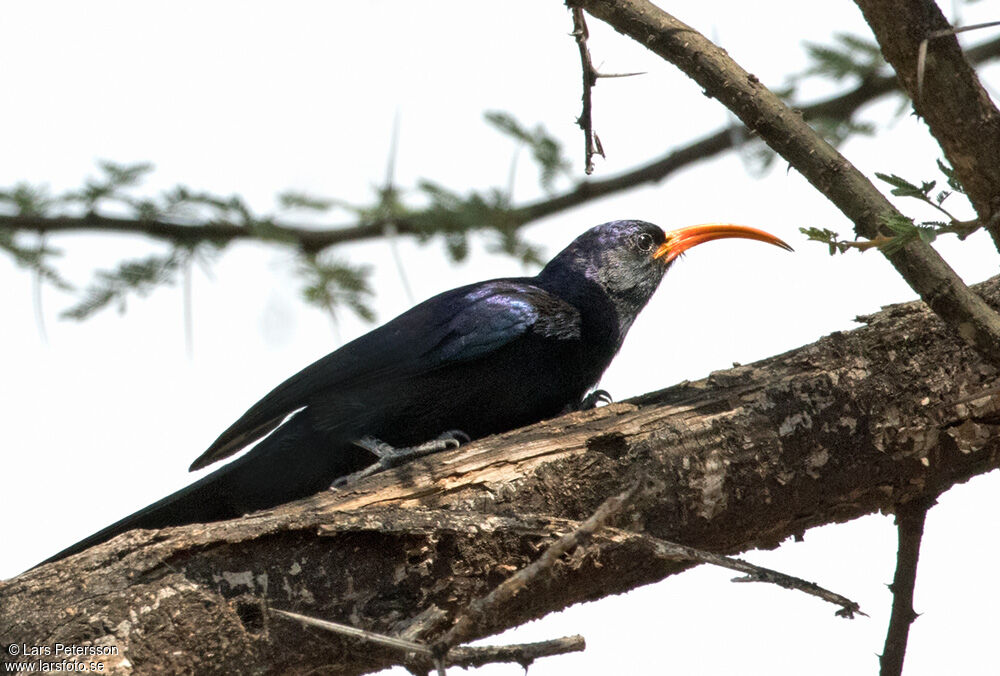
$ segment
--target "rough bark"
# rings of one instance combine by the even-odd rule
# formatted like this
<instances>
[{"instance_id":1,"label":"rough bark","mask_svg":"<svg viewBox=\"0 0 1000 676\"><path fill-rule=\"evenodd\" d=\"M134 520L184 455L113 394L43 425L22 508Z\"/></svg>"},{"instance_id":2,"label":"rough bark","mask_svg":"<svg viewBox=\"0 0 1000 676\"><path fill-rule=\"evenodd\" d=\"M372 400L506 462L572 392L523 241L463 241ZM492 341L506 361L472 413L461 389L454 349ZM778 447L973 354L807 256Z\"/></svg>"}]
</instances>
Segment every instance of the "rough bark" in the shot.
<instances>
[{"instance_id":1,"label":"rough bark","mask_svg":"<svg viewBox=\"0 0 1000 676\"><path fill-rule=\"evenodd\" d=\"M332 492L230 522L125 534L104 545L0 583L0 644L52 646L56 643L115 647L118 654L99 656L111 673L304 673L322 667L325 673L361 673L389 665L399 656L310 630L267 613L271 606L416 640L432 640L448 629L455 612L537 557L546 545L584 520L602 501L645 475L668 486L654 502L646 501L563 560L552 573L491 618L479 633L484 636L579 601L595 599L654 582L685 567L656 556L658 537L721 553L772 546L815 525L844 521L928 495L1000 466L1000 397L994 387L998 371L957 338L920 302L893 306L862 320L866 325L787 353L589 412L574 414L478 442L371 478L349 490ZM994 307L1000 302L1000 277L979 288Z\"/></svg>"}]
</instances>

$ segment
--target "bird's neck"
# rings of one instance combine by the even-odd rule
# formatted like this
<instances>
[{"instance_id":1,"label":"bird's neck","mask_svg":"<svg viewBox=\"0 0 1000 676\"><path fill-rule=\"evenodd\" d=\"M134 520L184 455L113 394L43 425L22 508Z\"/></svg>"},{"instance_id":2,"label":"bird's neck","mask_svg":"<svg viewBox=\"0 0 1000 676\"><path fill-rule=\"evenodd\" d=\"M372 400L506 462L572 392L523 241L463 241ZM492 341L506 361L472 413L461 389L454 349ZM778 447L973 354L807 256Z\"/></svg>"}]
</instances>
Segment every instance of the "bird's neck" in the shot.
<instances>
[{"instance_id":1,"label":"bird's neck","mask_svg":"<svg viewBox=\"0 0 1000 676\"><path fill-rule=\"evenodd\" d=\"M623 312L616 300L604 287L584 274L572 268L562 268L549 265L535 279L536 285L570 303L580 312L582 334L585 342L606 353L608 362L616 354L635 316L627 311Z\"/></svg>"}]
</instances>

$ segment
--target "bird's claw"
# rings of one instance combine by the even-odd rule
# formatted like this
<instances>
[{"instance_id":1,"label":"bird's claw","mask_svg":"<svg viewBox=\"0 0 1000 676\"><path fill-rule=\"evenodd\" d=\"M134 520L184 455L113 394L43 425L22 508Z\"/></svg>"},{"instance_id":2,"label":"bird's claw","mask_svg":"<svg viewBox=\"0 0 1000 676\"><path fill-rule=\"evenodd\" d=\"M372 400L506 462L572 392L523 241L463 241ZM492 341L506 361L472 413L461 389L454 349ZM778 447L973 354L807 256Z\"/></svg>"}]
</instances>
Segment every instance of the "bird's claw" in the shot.
<instances>
[{"instance_id":1,"label":"bird's claw","mask_svg":"<svg viewBox=\"0 0 1000 676\"><path fill-rule=\"evenodd\" d=\"M599 404L611 404L613 400L610 394L606 390L598 389L587 394L579 404L577 408L578 411L585 411L597 408Z\"/></svg>"},{"instance_id":2,"label":"bird's claw","mask_svg":"<svg viewBox=\"0 0 1000 676\"><path fill-rule=\"evenodd\" d=\"M450 430L443 433L434 439L416 446L398 448L371 436L365 436L353 443L371 453L377 458L376 462L357 472L337 478L331 485L331 489L342 488L347 485L361 479L384 470L399 466L414 459L442 451L454 449L471 440L470 436L461 430Z\"/></svg>"},{"instance_id":3,"label":"bird's claw","mask_svg":"<svg viewBox=\"0 0 1000 676\"><path fill-rule=\"evenodd\" d=\"M457 448L463 444L471 442L471 437L462 430L454 429L444 432L429 443L442 442L452 444L449 448Z\"/></svg>"}]
</instances>

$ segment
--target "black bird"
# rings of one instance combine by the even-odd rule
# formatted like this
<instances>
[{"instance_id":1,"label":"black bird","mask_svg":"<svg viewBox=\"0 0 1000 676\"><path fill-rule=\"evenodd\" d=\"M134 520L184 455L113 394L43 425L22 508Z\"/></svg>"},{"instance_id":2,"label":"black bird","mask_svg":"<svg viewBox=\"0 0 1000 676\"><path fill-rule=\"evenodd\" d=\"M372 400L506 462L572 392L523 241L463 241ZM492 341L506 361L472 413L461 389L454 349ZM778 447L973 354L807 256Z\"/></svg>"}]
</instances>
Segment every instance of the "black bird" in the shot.
<instances>
[{"instance_id":1,"label":"black bird","mask_svg":"<svg viewBox=\"0 0 1000 676\"><path fill-rule=\"evenodd\" d=\"M693 226L666 233L657 226L643 221L616 221L594 227L577 238L534 277L498 279L465 286L435 296L303 369L274 389L237 420L190 466L194 471L229 456L271 432L251 451L211 474L71 546L45 562L61 559L135 528L157 528L232 518L316 493L373 462L372 438L399 448L423 443L448 430L459 430L472 439L513 429L578 408L610 363L636 317L653 294L671 263L685 250L709 240L732 237L754 239L790 249L782 240L757 229L721 224Z\"/></svg>"}]
</instances>

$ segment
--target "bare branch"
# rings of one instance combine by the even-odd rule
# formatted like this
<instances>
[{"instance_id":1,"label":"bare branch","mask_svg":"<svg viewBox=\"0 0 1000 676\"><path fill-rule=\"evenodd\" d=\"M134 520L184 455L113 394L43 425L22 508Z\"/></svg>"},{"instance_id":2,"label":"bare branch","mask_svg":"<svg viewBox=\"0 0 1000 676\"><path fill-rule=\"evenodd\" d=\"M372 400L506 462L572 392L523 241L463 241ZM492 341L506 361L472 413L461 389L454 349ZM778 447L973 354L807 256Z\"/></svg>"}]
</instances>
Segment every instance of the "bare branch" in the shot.
<instances>
[{"instance_id":1,"label":"bare branch","mask_svg":"<svg viewBox=\"0 0 1000 676\"><path fill-rule=\"evenodd\" d=\"M909 628L918 615L913 608L913 598L919 553L927 511L935 504L935 500L926 498L899 505L896 511L898 538L897 566L890 589L893 594L892 610L884 647L880 660L880 676L901 676L907 645Z\"/></svg>"},{"instance_id":2,"label":"bare branch","mask_svg":"<svg viewBox=\"0 0 1000 676\"><path fill-rule=\"evenodd\" d=\"M586 647L584 638L580 634L538 642L500 646L459 646L450 651L445 659L446 665L466 668L482 666L489 663L508 662L517 663L526 669L536 658L583 651Z\"/></svg>"},{"instance_id":3,"label":"bare branch","mask_svg":"<svg viewBox=\"0 0 1000 676\"><path fill-rule=\"evenodd\" d=\"M593 65L587 42L589 38L589 33L582 9L571 8L574 27L573 35L577 43L580 55L583 86L582 101L582 111L577 121L585 137L585 173L590 176L594 170L593 158L597 153L604 157L603 149L599 149L599 143L593 130L592 117L592 90L595 85L599 75Z\"/></svg>"},{"instance_id":4,"label":"bare branch","mask_svg":"<svg viewBox=\"0 0 1000 676\"><path fill-rule=\"evenodd\" d=\"M850 619L856 614L867 616L860 608L858 603L841 595L826 589L814 583L770 569L755 565L736 558L728 557L670 542L659 540L656 544L657 551L665 560L699 562L726 568L745 573L746 577L734 578L733 582L762 582L776 585L791 590L797 590L816 597L840 607L836 614Z\"/></svg>"},{"instance_id":5,"label":"bare branch","mask_svg":"<svg viewBox=\"0 0 1000 676\"><path fill-rule=\"evenodd\" d=\"M526 668L537 658L583 651L586 646L582 636L576 635L538 642L497 646L456 646L441 657L430 647L424 644L355 628L350 626L283 610L270 609L271 613L331 632L412 654L406 661L413 662L413 656L423 657L416 662L440 663L444 666L479 667L493 663L516 663Z\"/></svg>"},{"instance_id":6,"label":"bare branch","mask_svg":"<svg viewBox=\"0 0 1000 676\"><path fill-rule=\"evenodd\" d=\"M483 618L495 613L499 608L529 586L540 576L553 568L559 558L579 545L582 540L591 536L611 518L632 504L644 488L645 481L638 481L627 490L606 500L592 515L572 531L561 537L549 546L538 559L509 577L487 595L470 603L455 621L451 629L439 640L438 645L445 649L466 641L475 636L480 629L480 622Z\"/></svg>"}]
</instances>

